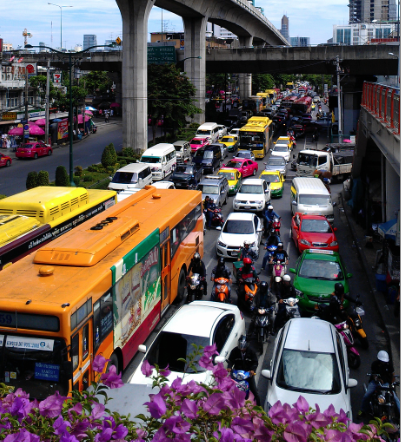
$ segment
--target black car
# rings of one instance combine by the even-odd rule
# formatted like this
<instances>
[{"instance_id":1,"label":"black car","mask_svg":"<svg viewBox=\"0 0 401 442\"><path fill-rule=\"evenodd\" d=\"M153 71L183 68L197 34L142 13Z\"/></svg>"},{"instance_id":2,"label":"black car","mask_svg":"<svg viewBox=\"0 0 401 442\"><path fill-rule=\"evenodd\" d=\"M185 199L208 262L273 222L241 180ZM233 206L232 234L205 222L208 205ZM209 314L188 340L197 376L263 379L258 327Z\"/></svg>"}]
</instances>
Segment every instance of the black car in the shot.
<instances>
[{"instance_id":1,"label":"black car","mask_svg":"<svg viewBox=\"0 0 401 442\"><path fill-rule=\"evenodd\" d=\"M195 189L199 183L202 178L202 169L193 164L177 164L176 168L172 174L171 179L176 188L184 189L182 188L191 189Z\"/></svg>"},{"instance_id":2,"label":"black car","mask_svg":"<svg viewBox=\"0 0 401 442\"><path fill-rule=\"evenodd\" d=\"M220 167L221 162L222 158L221 149L219 145L209 145L197 150L193 158L193 162L197 167L202 168L205 173L209 172L213 173L215 169Z\"/></svg>"}]
</instances>

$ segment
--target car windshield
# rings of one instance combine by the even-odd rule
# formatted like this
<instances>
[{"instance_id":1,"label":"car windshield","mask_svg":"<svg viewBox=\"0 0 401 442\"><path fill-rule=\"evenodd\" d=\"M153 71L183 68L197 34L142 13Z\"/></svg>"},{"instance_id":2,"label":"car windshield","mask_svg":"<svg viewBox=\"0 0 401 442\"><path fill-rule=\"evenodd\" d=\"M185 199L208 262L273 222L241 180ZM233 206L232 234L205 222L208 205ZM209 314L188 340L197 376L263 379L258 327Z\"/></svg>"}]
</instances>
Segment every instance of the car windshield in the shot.
<instances>
[{"instance_id":1,"label":"car windshield","mask_svg":"<svg viewBox=\"0 0 401 442\"><path fill-rule=\"evenodd\" d=\"M236 154L236 157L250 159L251 157L250 152L247 152L241 151Z\"/></svg>"},{"instance_id":2,"label":"car windshield","mask_svg":"<svg viewBox=\"0 0 401 442\"><path fill-rule=\"evenodd\" d=\"M183 373L189 373L204 372L205 369L197 364L193 367L178 359L182 359L186 360L194 351L194 345L205 347L210 345L210 339L206 337L202 337L178 333L164 332L163 330L157 337L149 350L147 357L148 362L152 365L157 365L161 368L165 368L168 366L171 371ZM195 358L195 362L201 357L199 356Z\"/></svg>"},{"instance_id":3,"label":"car windshield","mask_svg":"<svg viewBox=\"0 0 401 442\"><path fill-rule=\"evenodd\" d=\"M226 180L234 180L236 179L235 176L234 172L225 172L221 171L217 174L220 176L221 176L225 177L224 176L228 179Z\"/></svg>"},{"instance_id":4,"label":"car windshield","mask_svg":"<svg viewBox=\"0 0 401 442\"><path fill-rule=\"evenodd\" d=\"M278 152L288 152L288 150L287 146L277 145L276 145L273 150L273 151Z\"/></svg>"},{"instance_id":5,"label":"car windshield","mask_svg":"<svg viewBox=\"0 0 401 442\"><path fill-rule=\"evenodd\" d=\"M252 221L244 220L227 220L223 230L224 233L237 234L253 234L254 232L254 227Z\"/></svg>"},{"instance_id":6,"label":"car windshield","mask_svg":"<svg viewBox=\"0 0 401 442\"><path fill-rule=\"evenodd\" d=\"M312 154L299 153L298 158L298 164L301 165L316 167L317 165L317 156Z\"/></svg>"},{"instance_id":7,"label":"car windshield","mask_svg":"<svg viewBox=\"0 0 401 442\"><path fill-rule=\"evenodd\" d=\"M233 137L223 137L221 141L224 142L235 142L235 138Z\"/></svg>"},{"instance_id":8,"label":"car windshield","mask_svg":"<svg viewBox=\"0 0 401 442\"><path fill-rule=\"evenodd\" d=\"M305 219L302 221L301 230L302 232L319 233L331 233L331 231L330 224L325 220Z\"/></svg>"},{"instance_id":9,"label":"car windshield","mask_svg":"<svg viewBox=\"0 0 401 442\"><path fill-rule=\"evenodd\" d=\"M266 174L261 176L261 178L265 180L268 183L275 183L280 182L279 177L276 175L268 175Z\"/></svg>"},{"instance_id":10,"label":"car windshield","mask_svg":"<svg viewBox=\"0 0 401 442\"><path fill-rule=\"evenodd\" d=\"M193 172L193 168L190 166L185 166L180 165L176 166L174 174L175 173L188 174L192 174Z\"/></svg>"},{"instance_id":11,"label":"car windshield","mask_svg":"<svg viewBox=\"0 0 401 442\"><path fill-rule=\"evenodd\" d=\"M35 147L35 144L24 144L26 145L21 145L20 148L22 148L31 149Z\"/></svg>"},{"instance_id":12,"label":"car windshield","mask_svg":"<svg viewBox=\"0 0 401 442\"><path fill-rule=\"evenodd\" d=\"M308 205L326 205L330 204L330 196L324 195L300 195L299 198L299 204Z\"/></svg>"},{"instance_id":13,"label":"car windshield","mask_svg":"<svg viewBox=\"0 0 401 442\"><path fill-rule=\"evenodd\" d=\"M277 379L277 385L281 388L289 390L314 394L338 394L341 390L341 381L335 354L331 353L319 353L315 352L284 349L278 370Z\"/></svg>"},{"instance_id":14,"label":"car windshield","mask_svg":"<svg viewBox=\"0 0 401 442\"><path fill-rule=\"evenodd\" d=\"M178 145L174 145L176 151L179 152L180 152L183 147L183 146Z\"/></svg>"},{"instance_id":15,"label":"car windshield","mask_svg":"<svg viewBox=\"0 0 401 442\"><path fill-rule=\"evenodd\" d=\"M124 184L128 184L137 183L138 181L138 177L137 173L125 172L116 172L112 180L112 183Z\"/></svg>"},{"instance_id":16,"label":"car windshield","mask_svg":"<svg viewBox=\"0 0 401 442\"><path fill-rule=\"evenodd\" d=\"M270 157L267 163L267 166L285 166L285 162L284 158L274 158Z\"/></svg>"},{"instance_id":17,"label":"car windshield","mask_svg":"<svg viewBox=\"0 0 401 442\"><path fill-rule=\"evenodd\" d=\"M212 151L206 150L208 151L204 151L204 153L203 158L206 159L213 159L213 151Z\"/></svg>"},{"instance_id":18,"label":"car windshield","mask_svg":"<svg viewBox=\"0 0 401 442\"><path fill-rule=\"evenodd\" d=\"M204 148L200 148L202 149L197 150L195 153L194 157L201 158L203 158L204 154Z\"/></svg>"},{"instance_id":19,"label":"car windshield","mask_svg":"<svg viewBox=\"0 0 401 442\"><path fill-rule=\"evenodd\" d=\"M141 161L141 162L148 163L160 163L161 161L162 160L158 157L148 157L142 156Z\"/></svg>"},{"instance_id":20,"label":"car windshield","mask_svg":"<svg viewBox=\"0 0 401 442\"><path fill-rule=\"evenodd\" d=\"M225 167L230 168L240 169L242 166L242 162L238 161L229 161L225 166Z\"/></svg>"},{"instance_id":21,"label":"car windshield","mask_svg":"<svg viewBox=\"0 0 401 442\"><path fill-rule=\"evenodd\" d=\"M301 265L298 276L304 278L335 281L344 279L343 273L340 266L338 262L332 261L313 259L304 259Z\"/></svg>"},{"instance_id":22,"label":"car windshield","mask_svg":"<svg viewBox=\"0 0 401 442\"><path fill-rule=\"evenodd\" d=\"M243 184L240 189L239 192L239 193L246 194L263 194L263 186L259 184Z\"/></svg>"},{"instance_id":23,"label":"car windshield","mask_svg":"<svg viewBox=\"0 0 401 442\"><path fill-rule=\"evenodd\" d=\"M205 141L204 139L198 140L193 139L191 142L191 145L202 145Z\"/></svg>"},{"instance_id":24,"label":"car windshield","mask_svg":"<svg viewBox=\"0 0 401 442\"><path fill-rule=\"evenodd\" d=\"M219 194L219 187L216 185L200 185L199 187L203 194L207 194L212 195L210 194L217 195Z\"/></svg>"}]
</instances>

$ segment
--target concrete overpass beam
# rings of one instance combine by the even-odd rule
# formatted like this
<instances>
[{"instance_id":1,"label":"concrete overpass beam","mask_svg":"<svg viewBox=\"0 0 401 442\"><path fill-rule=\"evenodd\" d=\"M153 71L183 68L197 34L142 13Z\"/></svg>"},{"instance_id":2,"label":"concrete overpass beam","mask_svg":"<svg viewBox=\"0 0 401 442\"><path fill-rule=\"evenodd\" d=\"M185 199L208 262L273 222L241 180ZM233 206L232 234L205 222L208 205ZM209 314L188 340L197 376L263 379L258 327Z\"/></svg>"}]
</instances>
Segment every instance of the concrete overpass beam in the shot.
<instances>
[{"instance_id":1,"label":"concrete overpass beam","mask_svg":"<svg viewBox=\"0 0 401 442\"><path fill-rule=\"evenodd\" d=\"M246 99L252 95L252 73L240 73L239 76L239 90L241 99ZM253 37L251 36L246 37L240 36L239 39L239 47L251 47L253 43Z\"/></svg>"},{"instance_id":2,"label":"concrete overpass beam","mask_svg":"<svg viewBox=\"0 0 401 442\"><path fill-rule=\"evenodd\" d=\"M196 89L196 97L197 101L194 102L194 105L203 111L199 114L195 114L194 118L194 122L201 124L205 121L205 107L206 85L206 35L207 17L183 17L184 29L184 39L185 43L184 54L184 58L193 57L184 61L184 71L187 72L189 79ZM202 59L198 59L199 55Z\"/></svg>"},{"instance_id":3,"label":"concrete overpass beam","mask_svg":"<svg viewBox=\"0 0 401 442\"><path fill-rule=\"evenodd\" d=\"M123 122L123 147L132 147L138 153L147 148L147 49L148 20L151 9L154 4L155 0L116 0L122 16L123 28L123 48L122 71L122 100Z\"/></svg>"}]
</instances>

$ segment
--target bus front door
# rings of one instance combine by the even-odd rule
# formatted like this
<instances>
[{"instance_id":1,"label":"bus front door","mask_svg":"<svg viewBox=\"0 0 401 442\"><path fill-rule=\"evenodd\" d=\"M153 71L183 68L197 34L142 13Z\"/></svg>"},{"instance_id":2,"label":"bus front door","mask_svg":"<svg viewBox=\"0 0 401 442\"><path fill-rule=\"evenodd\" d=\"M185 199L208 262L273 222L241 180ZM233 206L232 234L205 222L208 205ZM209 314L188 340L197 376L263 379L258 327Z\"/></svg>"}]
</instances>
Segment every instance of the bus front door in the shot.
<instances>
[{"instance_id":1,"label":"bus front door","mask_svg":"<svg viewBox=\"0 0 401 442\"><path fill-rule=\"evenodd\" d=\"M161 252L161 262L162 264L161 269L162 289L161 312L161 316L166 312L168 308L171 303L171 276L170 253L170 241L166 241L160 248Z\"/></svg>"},{"instance_id":2,"label":"bus front door","mask_svg":"<svg viewBox=\"0 0 401 442\"><path fill-rule=\"evenodd\" d=\"M71 342L71 357L73 364L73 390L77 390L82 391L87 389L91 385L92 379L91 367L92 355L91 351L92 345L92 321L90 318L73 336Z\"/></svg>"}]
</instances>

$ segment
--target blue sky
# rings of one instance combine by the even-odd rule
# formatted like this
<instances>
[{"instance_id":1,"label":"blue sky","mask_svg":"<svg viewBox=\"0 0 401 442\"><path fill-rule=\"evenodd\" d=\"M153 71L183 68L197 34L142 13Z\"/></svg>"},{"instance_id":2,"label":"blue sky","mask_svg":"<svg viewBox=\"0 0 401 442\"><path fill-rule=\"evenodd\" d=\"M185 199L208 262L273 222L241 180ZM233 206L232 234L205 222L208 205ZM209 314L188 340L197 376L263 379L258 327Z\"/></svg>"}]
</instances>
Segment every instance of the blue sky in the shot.
<instances>
[{"instance_id":1,"label":"blue sky","mask_svg":"<svg viewBox=\"0 0 401 442\"><path fill-rule=\"evenodd\" d=\"M290 36L310 36L312 45L325 42L332 37L334 24L346 24L348 19L347 0L310 0L306 3L293 0L289 0L284 4L279 0L256 0L256 6L264 7L264 13L275 27L280 28L281 18L284 13L289 17ZM48 4L46 0L16 0L12 2L4 0L0 2L0 37L6 42L11 42L15 48L23 43L22 33L25 27L33 36L29 40L29 44L36 45L42 41L55 48L60 46L60 8ZM120 12L114 0L64 0L58 5L71 5L73 8L63 8L63 46L69 49L83 42L83 34L97 34L97 44L104 44L106 39L114 39L122 33L122 24ZM182 31L183 27L181 18L167 11L163 11L164 30L173 31ZM162 16L161 9L154 7L149 18L148 32L158 32L161 28Z\"/></svg>"}]
</instances>

